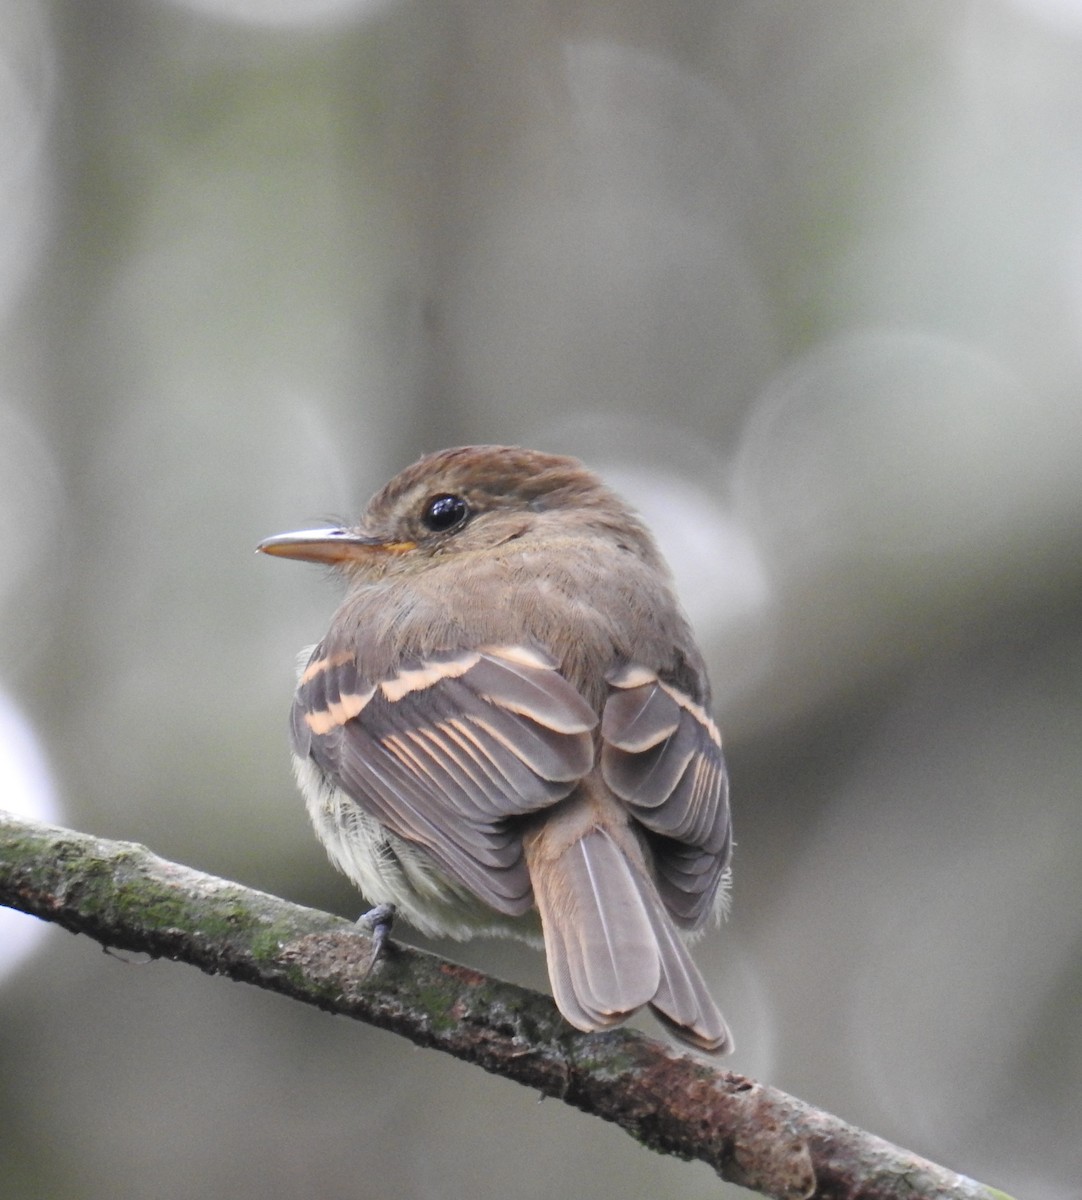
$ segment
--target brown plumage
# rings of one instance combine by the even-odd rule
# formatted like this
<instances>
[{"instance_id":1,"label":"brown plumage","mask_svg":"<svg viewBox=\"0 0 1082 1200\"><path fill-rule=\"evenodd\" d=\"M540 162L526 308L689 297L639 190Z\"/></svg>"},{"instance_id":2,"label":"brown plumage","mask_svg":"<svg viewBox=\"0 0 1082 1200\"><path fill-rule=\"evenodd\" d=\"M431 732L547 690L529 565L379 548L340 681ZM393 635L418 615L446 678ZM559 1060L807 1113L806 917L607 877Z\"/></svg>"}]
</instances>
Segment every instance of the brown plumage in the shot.
<instances>
[{"instance_id":1,"label":"brown plumage","mask_svg":"<svg viewBox=\"0 0 1082 1200\"><path fill-rule=\"evenodd\" d=\"M647 1004L685 1041L710 1052L730 1049L729 1031L677 931L695 932L722 909L731 843L726 777L704 667L661 557L643 523L577 460L511 447L473 446L433 453L405 470L373 498L356 528L281 535L260 545L268 553L334 564L348 579L348 594L302 673L291 714L295 763L313 821L333 860L374 903L393 903L421 931L459 937L481 932L536 936L539 917L555 999L569 1022L584 1030L607 1029Z\"/></svg>"}]
</instances>

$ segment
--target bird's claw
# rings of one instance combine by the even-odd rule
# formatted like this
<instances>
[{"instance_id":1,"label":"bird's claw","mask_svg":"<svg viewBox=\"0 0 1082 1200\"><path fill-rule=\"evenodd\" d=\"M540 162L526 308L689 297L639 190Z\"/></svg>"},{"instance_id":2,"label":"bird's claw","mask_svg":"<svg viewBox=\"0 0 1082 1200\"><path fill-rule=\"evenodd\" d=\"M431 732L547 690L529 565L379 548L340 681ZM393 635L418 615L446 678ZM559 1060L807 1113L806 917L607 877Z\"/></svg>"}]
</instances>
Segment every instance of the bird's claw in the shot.
<instances>
[{"instance_id":1,"label":"bird's claw","mask_svg":"<svg viewBox=\"0 0 1082 1200\"><path fill-rule=\"evenodd\" d=\"M378 961L391 930L396 913L396 907L392 904L387 903L377 905L358 918L357 924L371 935L372 949L369 969Z\"/></svg>"}]
</instances>

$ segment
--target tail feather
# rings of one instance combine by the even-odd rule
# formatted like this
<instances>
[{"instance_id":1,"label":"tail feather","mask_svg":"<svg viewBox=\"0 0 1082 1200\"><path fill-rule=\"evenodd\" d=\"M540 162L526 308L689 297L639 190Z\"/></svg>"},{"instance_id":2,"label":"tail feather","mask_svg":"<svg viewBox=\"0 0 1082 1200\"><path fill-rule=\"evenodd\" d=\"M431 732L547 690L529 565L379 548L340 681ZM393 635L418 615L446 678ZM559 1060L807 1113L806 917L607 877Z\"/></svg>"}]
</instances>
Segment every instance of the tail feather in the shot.
<instances>
[{"instance_id":1,"label":"tail feather","mask_svg":"<svg viewBox=\"0 0 1082 1200\"><path fill-rule=\"evenodd\" d=\"M651 1009L676 1035L705 1051L721 1054L730 1052L733 1048L731 1032L686 947L665 911L659 907L654 911L654 924L661 969L661 983L651 1002Z\"/></svg>"},{"instance_id":2,"label":"tail feather","mask_svg":"<svg viewBox=\"0 0 1082 1200\"><path fill-rule=\"evenodd\" d=\"M562 1013L575 1026L586 1031L607 1029L649 1004L678 1037L703 1050L721 1053L732 1046L728 1029L661 902L655 886L606 829L594 825L577 837L529 854L535 899L541 916L553 995Z\"/></svg>"},{"instance_id":3,"label":"tail feather","mask_svg":"<svg viewBox=\"0 0 1082 1200\"><path fill-rule=\"evenodd\" d=\"M606 831L595 828L548 860L544 870L533 872L534 891L541 917L554 995L562 1011L573 1023L586 1030L612 1026L652 999L661 977L649 915L628 862Z\"/></svg>"},{"instance_id":4,"label":"tail feather","mask_svg":"<svg viewBox=\"0 0 1082 1200\"><path fill-rule=\"evenodd\" d=\"M553 920L543 920L543 928L549 974L554 999L563 1016L575 1027L585 1031L605 1029L618 1024L621 1018L617 1015L603 1013L595 1008L586 1006L580 999L580 990L571 976L571 956L564 940L560 924Z\"/></svg>"},{"instance_id":5,"label":"tail feather","mask_svg":"<svg viewBox=\"0 0 1082 1200\"><path fill-rule=\"evenodd\" d=\"M570 888L579 905L578 920L574 927L579 939L578 954L572 957L572 976L582 984L581 994L588 995L594 1008L603 1013L628 1013L650 1000L660 981L659 963L650 943L651 920L636 879L626 859L607 832L596 829L569 848L564 863L573 876Z\"/></svg>"}]
</instances>

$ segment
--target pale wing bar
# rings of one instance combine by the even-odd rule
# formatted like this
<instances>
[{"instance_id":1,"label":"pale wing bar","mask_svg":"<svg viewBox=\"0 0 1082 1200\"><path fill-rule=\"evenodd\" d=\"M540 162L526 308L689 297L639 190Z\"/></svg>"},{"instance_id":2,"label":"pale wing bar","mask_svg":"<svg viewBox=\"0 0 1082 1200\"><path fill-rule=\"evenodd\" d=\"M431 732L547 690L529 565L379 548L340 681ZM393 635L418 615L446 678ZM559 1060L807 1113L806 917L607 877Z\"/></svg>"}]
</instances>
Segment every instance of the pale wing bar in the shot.
<instances>
[{"instance_id":1,"label":"pale wing bar","mask_svg":"<svg viewBox=\"0 0 1082 1200\"><path fill-rule=\"evenodd\" d=\"M493 647L407 664L391 679L365 686L352 655L328 654L320 647L302 677L293 712L294 743L298 754L308 754L360 804L399 837L424 847L447 873L497 910L514 915L528 910L533 898L518 833L507 819L532 812L563 799L593 766L595 714L550 660L520 647Z\"/></svg>"}]
</instances>

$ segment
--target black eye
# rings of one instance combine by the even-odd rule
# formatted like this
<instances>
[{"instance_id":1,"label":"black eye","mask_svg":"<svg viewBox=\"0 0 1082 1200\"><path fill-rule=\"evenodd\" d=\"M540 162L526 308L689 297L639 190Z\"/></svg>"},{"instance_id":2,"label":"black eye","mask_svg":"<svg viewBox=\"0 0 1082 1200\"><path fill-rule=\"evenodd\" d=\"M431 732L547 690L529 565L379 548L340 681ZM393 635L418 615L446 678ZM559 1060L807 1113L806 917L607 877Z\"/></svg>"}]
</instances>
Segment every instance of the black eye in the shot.
<instances>
[{"instance_id":1,"label":"black eye","mask_svg":"<svg viewBox=\"0 0 1082 1200\"><path fill-rule=\"evenodd\" d=\"M446 532L463 523L469 515L468 505L461 497L454 495L441 495L430 500L425 507L422 519L425 526L433 532Z\"/></svg>"}]
</instances>

